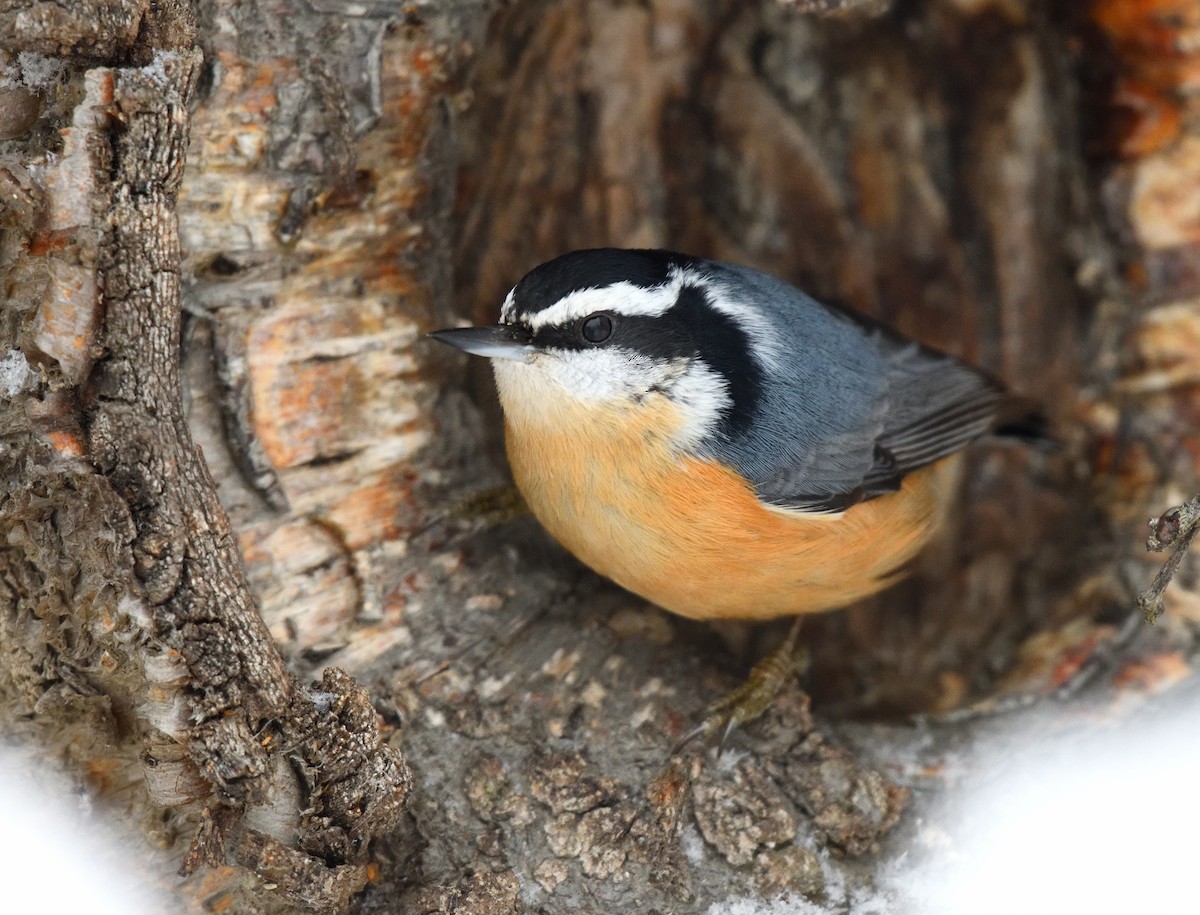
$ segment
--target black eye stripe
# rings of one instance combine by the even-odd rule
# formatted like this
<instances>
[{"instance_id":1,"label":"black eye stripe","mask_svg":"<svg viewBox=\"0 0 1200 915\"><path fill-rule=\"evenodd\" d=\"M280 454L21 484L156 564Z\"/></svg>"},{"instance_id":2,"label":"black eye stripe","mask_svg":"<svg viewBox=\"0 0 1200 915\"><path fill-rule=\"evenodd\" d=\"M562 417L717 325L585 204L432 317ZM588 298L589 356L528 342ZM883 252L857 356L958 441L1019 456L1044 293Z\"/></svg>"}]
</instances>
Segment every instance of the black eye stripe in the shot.
<instances>
[{"instance_id":1,"label":"black eye stripe","mask_svg":"<svg viewBox=\"0 0 1200 915\"><path fill-rule=\"evenodd\" d=\"M658 361L699 358L725 381L732 406L721 419L719 430L730 439L746 431L752 422L761 402L764 380L748 334L737 320L713 306L705 289L695 285L686 285L681 289L678 299L666 313L656 316L614 314L612 334L600 344L586 342L582 336L582 324L594 315L563 325L547 326L535 331L533 342L538 347L565 350L580 350L604 347L615 347L633 351Z\"/></svg>"},{"instance_id":2,"label":"black eye stripe","mask_svg":"<svg viewBox=\"0 0 1200 915\"><path fill-rule=\"evenodd\" d=\"M694 345L701 359L725 380L732 405L721 420L720 429L727 436L732 438L746 431L753 422L762 398L764 381L763 372L747 332L734 318L713 306L705 289L694 286L685 286L668 316L690 328Z\"/></svg>"},{"instance_id":3,"label":"black eye stripe","mask_svg":"<svg viewBox=\"0 0 1200 915\"><path fill-rule=\"evenodd\" d=\"M533 333L533 345L542 348L579 351L611 346L635 351L656 359L675 359L696 354L696 347L684 328L663 316L621 315L611 315L612 325L611 335L598 343L589 341L583 336L583 324L596 315L574 320L568 324L546 325Z\"/></svg>"}]
</instances>

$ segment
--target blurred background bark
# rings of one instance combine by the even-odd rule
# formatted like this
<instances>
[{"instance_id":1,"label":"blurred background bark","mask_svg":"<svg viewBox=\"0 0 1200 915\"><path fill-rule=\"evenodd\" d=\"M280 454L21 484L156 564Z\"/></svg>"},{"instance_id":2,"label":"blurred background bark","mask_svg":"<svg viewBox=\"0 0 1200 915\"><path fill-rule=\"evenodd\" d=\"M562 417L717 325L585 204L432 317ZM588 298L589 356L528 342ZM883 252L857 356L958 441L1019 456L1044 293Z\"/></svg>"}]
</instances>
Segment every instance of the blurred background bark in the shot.
<instances>
[{"instance_id":1,"label":"blurred background bark","mask_svg":"<svg viewBox=\"0 0 1200 915\"><path fill-rule=\"evenodd\" d=\"M1094 666L1104 687L1152 693L1186 676L1199 600L1187 571L1168 594L1168 617L1104 663L1152 569L1140 555L1143 520L1195 491L1200 403L1200 11L1184 0L850 2L541 0L435 3L198 0L193 8L131 0L55 4L0 0L1 428L0 677L5 732L40 745L194 875L172 886L193 906L216 910L597 911L705 911L717 901L789 890L838 910L907 831L892 832L910 795L942 791L935 759L952 726L928 743L905 718L1016 692L1048 693ZM974 450L955 523L906 582L865 604L806 624L812 702L793 687L723 767L697 751L668 761L672 744L747 666L706 628L671 618L590 574L526 519L490 529L446 516L447 504L506 478L490 379L421 335L457 320L494 321L503 293L532 266L573 247L662 246L753 264L982 366L1042 404L1063 447L1054 454L986 443Z\"/></svg>"}]
</instances>

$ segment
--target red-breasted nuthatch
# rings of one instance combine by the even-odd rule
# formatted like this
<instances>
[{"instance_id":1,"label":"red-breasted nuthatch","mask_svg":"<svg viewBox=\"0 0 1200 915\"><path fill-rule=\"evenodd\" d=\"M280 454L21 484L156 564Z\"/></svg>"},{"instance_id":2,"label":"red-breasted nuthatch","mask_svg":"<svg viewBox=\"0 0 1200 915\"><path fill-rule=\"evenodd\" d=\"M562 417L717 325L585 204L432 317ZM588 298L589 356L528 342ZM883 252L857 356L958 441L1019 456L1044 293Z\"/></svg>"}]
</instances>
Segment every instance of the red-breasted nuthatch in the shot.
<instances>
[{"instance_id":1,"label":"red-breasted nuthatch","mask_svg":"<svg viewBox=\"0 0 1200 915\"><path fill-rule=\"evenodd\" d=\"M766 274L745 267L662 251L598 249L568 253L531 271L507 294L497 326L442 330L431 335L440 341L492 360L505 422L506 446L515 482L535 515L552 535L592 569L667 610L699 619L760 619L811 613L844 606L892 584L935 531L946 512L957 478L955 452L1023 412L993 379L955 359L912 342L872 320L825 304Z\"/></svg>"}]
</instances>

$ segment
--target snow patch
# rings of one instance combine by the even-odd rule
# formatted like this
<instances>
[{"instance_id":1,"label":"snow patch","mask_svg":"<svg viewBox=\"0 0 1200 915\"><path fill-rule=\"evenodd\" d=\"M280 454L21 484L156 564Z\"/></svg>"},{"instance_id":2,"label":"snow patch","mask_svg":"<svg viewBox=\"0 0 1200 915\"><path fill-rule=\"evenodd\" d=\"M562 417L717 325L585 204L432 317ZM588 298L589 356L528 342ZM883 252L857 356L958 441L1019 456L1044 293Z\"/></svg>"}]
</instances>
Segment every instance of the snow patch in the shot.
<instances>
[{"instance_id":1,"label":"snow patch","mask_svg":"<svg viewBox=\"0 0 1200 915\"><path fill-rule=\"evenodd\" d=\"M145 865L153 853L135 837L120 833L90 811L86 796L72 799L70 782L33 751L0 744L0 808L5 812L0 827L0 859L3 863L5 910L88 915L163 915L176 907L148 889L160 881Z\"/></svg>"},{"instance_id":2,"label":"snow patch","mask_svg":"<svg viewBox=\"0 0 1200 915\"><path fill-rule=\"evenodd\" d=\"M979 755L980 775L944 825L953 847L926 855L896 881L910 902L905 910L930 915L1008 915L1015 911L1035 915L1069 912L1114 915L1137 911L1159 913L1192 911L1195 894L1195 824L1200 818L1200 795L1194 789L1196 772L1200 770L1200 709L1183 709L1156 723L1129 722L1106 733L1021 741L1016 753L999 740Z\"/></svg>"},{"instance_id":3,"label":"snow patch","mask_svg":"<svg viewBox=\"0 0 1200 915\"><path fill-rule=\"evenodd\" d=\"M149 607L142 598L128 591L119 599L117 607L118 612L126 616L142 629L148 632L153 632L153 618Z\"/></svg>"},{"instance_id":4,"label":"snow patch","mask_svg":"<svg viewBox=\"0 0 1200 915\"><path fill-rule=\"evenodd\" d=\"M820 852L827 899L822 905L794 895L763 900L740 896L710 905L706 915L1013 915L1174 913L1195 912L1195 824L1200 818L1200 793L1195 791L1195 773L1200 770L1200 704L1193 695L1172 708L1122 719L1107 709L1090 721L1082 715L1028 714L994 729L975 744L941 758L946 786L943 798L923 813L891 859L875 866L872 880L859 882L851 869ZM684 856L698 866L705 847L690 826L681 836ZM904 768L919 769L915 758L902 760Z\"/></svg>"},{"instance_id":5,"label":"snow patch","mask_svg":"<svg viewBox=\"0 0 1200 915\"><path fill-rule=\"evenodd\" d=\"M817 905L802 898L785 895L766 901L747 898L737 898L713 904L707 911L707 915L832 915L834 910Z\"/></svg>"},{"instance_id":6,"label":"snow patch","mask_svg":"<svg viewBox=\"0 0 1200 915\"><path fill-rule=\"evenodd\" d=\"M16 67L9 66L3 74L6 81L19 84L31 90L42 90L50 88L60 77L65 66L63 59L46 56L32 52L19 52L16 57Z\"/></svg>"},{"instance_id":7,"label":"snow patch","mask_svg":"<svg viewBox=\"0 0 1200 915\"><path fill-rule=\"evenodd\" d=\"M58 80L65 66L64 61L59 58L49 57L31 52L21 52L16 56L23 83L30 89L46 89Z\"/></svg>"},{"instance_id":8,"label":"snow patch","mask_svg":"<svg viewBox=\"0 0 1200 915\"><path fill-rule=\"evenodd\" d=\"M0 361L0 391L8 398L14 397L22 391L31 374L30 366L23 352L17 349L12 349Z\"/></svg>"},{"instance_id":9,"label":"snow patch","mask_svg":"<svg viewBox=\"0 0 1200 915\"><path fill-rule=\"evenodd\" d=\"M700 865L705 860L705 844L696 826L689 822L682 831L681 840L681 848L686 859L694 866Z\"/></svg>"}]
</instances>

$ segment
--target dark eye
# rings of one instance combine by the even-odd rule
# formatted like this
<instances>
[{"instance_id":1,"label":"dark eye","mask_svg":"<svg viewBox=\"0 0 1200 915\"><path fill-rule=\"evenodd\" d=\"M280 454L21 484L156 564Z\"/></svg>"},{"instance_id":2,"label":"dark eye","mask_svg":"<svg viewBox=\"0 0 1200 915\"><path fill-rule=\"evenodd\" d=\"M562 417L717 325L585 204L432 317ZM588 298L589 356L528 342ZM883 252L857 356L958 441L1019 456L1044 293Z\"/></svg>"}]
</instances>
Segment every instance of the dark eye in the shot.
<instances>
[{"instance_id":1,"label":"dark eye","mask_svg":"<svg viewBox=\"0 0 1200 915\"><path fill-rule=\"evenodd\" d=\"M613 322L607 314L594 314L585 319L581 328L582 337L588 342L595 344L602 343L611 336L613 329Z\"/></svg>"}]
</instances>

